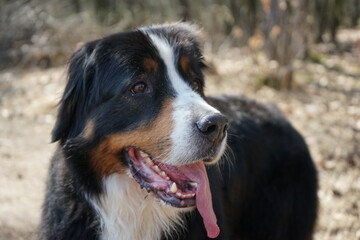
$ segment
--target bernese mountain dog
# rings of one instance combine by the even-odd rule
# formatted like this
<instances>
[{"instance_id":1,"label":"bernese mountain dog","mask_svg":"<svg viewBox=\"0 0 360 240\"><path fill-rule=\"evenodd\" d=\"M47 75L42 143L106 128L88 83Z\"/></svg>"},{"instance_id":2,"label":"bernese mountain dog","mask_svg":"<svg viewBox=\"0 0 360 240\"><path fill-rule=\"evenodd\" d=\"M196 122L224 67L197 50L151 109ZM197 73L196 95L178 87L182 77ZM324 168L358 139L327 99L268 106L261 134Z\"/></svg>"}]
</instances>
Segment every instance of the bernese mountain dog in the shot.
<instances>
[{"instance_id":1,"label":"bernese mountain dog","mask_svg":"<svg viewBox=\"0 0 360 240\"><path fill-rule=\"evenodd\" d=\"M193 24L175 23L141 28L112 35L86 44L74 53L69 63L67 84L59 106L57 120L52 133L52 141L59 143L51 163L39 234L41 240L114 240L197 239L286 240L311 240L317 213L317 173L305 142L275 106L268 104L261 104L243 97L233 96L205 97L203 71L206 67L198 39L198 30Z\"/></svg>"}]
</instances>

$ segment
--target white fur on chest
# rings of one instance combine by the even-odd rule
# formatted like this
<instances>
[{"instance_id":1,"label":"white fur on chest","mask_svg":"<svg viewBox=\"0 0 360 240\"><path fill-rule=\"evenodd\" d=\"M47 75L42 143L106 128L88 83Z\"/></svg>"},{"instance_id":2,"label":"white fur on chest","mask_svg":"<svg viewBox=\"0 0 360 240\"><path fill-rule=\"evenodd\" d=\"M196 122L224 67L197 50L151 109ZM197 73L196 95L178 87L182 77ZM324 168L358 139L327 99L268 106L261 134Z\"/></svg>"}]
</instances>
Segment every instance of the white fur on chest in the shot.
<instances>
[{"instance_id":1,"label":"white fur on chest","mask_svg":"<svg viewBox=\"0 0 360 240\"><path fill-rule=\"evenodd\" d=\"M153 240L160 239L162 235L176 230L175 228L181 226L180 210L166 206L157 201L151 196L146 197L147 193L139 187L139 185L132 179L125 175L113 174L103 179L104 187L104 193L98 198L91 198L89 199L99 216L101 230L101 240Z\"/></svg>"}]
</instances>

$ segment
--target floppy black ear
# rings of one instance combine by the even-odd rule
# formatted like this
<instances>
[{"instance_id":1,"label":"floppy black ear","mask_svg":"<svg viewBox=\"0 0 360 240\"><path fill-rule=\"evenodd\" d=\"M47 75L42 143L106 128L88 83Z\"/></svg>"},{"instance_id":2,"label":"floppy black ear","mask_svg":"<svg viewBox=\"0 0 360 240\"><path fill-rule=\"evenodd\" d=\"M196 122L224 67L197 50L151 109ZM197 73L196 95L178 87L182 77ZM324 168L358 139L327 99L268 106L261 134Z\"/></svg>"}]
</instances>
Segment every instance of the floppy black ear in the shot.
<instances>
[{"instance_id":1,"label":"floppy black ear","mask_svg":"<svg viewBox=\"0 0 360 240\"><path fill-rule=\"evenodd\" d=\"M67 139L75 137L83 130L86 119L86 114L89 110L90 104L87 98L88 93L92 84L94 72L95 58L96 58L94 49L96 45L95 41L84 46L75 52L70 59L68 70L68 81L61 100L59 106L56 123L52 133L52 142L59 141L62 145Z\"/></svg>"}]
</instances>

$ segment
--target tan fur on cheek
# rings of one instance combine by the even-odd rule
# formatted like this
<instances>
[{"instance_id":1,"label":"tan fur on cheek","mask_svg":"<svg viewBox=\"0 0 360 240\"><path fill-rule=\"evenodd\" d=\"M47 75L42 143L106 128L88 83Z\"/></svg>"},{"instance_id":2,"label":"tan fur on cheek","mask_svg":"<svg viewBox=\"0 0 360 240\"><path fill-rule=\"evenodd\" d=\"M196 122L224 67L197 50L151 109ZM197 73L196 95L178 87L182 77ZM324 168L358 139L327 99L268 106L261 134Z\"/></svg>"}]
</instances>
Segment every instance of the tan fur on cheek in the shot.
<instances>
[{"instance_id":1,"label":"tan fur on cheek","mask_svg":"<svg viewBox=\"0 0 360 240\"><path fill-rule=\"evenodd\" d=\"M173 128L172 113L172 100L168 100L163 106L157 118L151 123L145 126L145 125L131 131L118 134L111 135L108 137L97 147L92 151L90 156L93 167L99 176L107 176L113 173L125 173L125 167L122 160L123 155L121 151L130 146L138 147L160 160L169 154L172 144L170 136Z\"/></svg>"},{"instance_id":2,"label":"tan fur on cheek","mask_svg":"<svg viewBox=\"0 0 360 240\"><path fill-rule=\"evenodd\" d=\"M107 143L107 141L106 141L89 154L91 155L90 156L91 162L93 168L99 177L106 176L110 175L114 173L125 173L125 167L118 157L116 152L114 153L110 152Z\"/></svg>"}]
</instances>

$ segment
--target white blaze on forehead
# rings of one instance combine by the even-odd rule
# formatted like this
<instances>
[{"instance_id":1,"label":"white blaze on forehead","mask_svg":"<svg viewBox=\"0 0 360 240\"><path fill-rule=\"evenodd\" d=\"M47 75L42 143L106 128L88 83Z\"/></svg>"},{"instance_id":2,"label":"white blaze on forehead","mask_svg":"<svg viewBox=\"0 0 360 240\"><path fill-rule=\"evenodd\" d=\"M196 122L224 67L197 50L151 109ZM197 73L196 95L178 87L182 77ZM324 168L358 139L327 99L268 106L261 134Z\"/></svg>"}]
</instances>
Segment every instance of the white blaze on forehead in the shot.
<instances>
[{"instance_id":1,"label":"white blaze on forehead","mask_svg":"<svg viewBox=\"0 0 360 240\"><path fill-rule=\"evenodd\" d=\"M158 51L160 56L166 65L168 76L172 84L174 89L178 96L181 92L191 90L191 89L184 81L179 75L177 70L176 69L174 55L174 49L170 46L169 42L165 39L153 34L148 35L151 39L153 44L154 44Z\"/></svg>"},{"instance_id":2,"label":"white blaze on forehead","mask_svg":"<svg viewBox=\"0 0 360 240\"><path fill-rule=\"evenodd\" d=\"M192 159L193 153L197 149L194 149L194 143L192 143L192 136L195 126L196 121L203 115L211 113L219 113L219 111L211 106L196 92L185 81L180 75L175 64L174 49L167 39L162 38L154 34L147 34L156 48L166 67L167 71L168 77L175 92L176 96L173 103L174 112L173 113L174 128L171 137L174 145L169 157L169 161L166 163L181 164L190 163L186 160Z\"/></svg>"}]
</instances>

